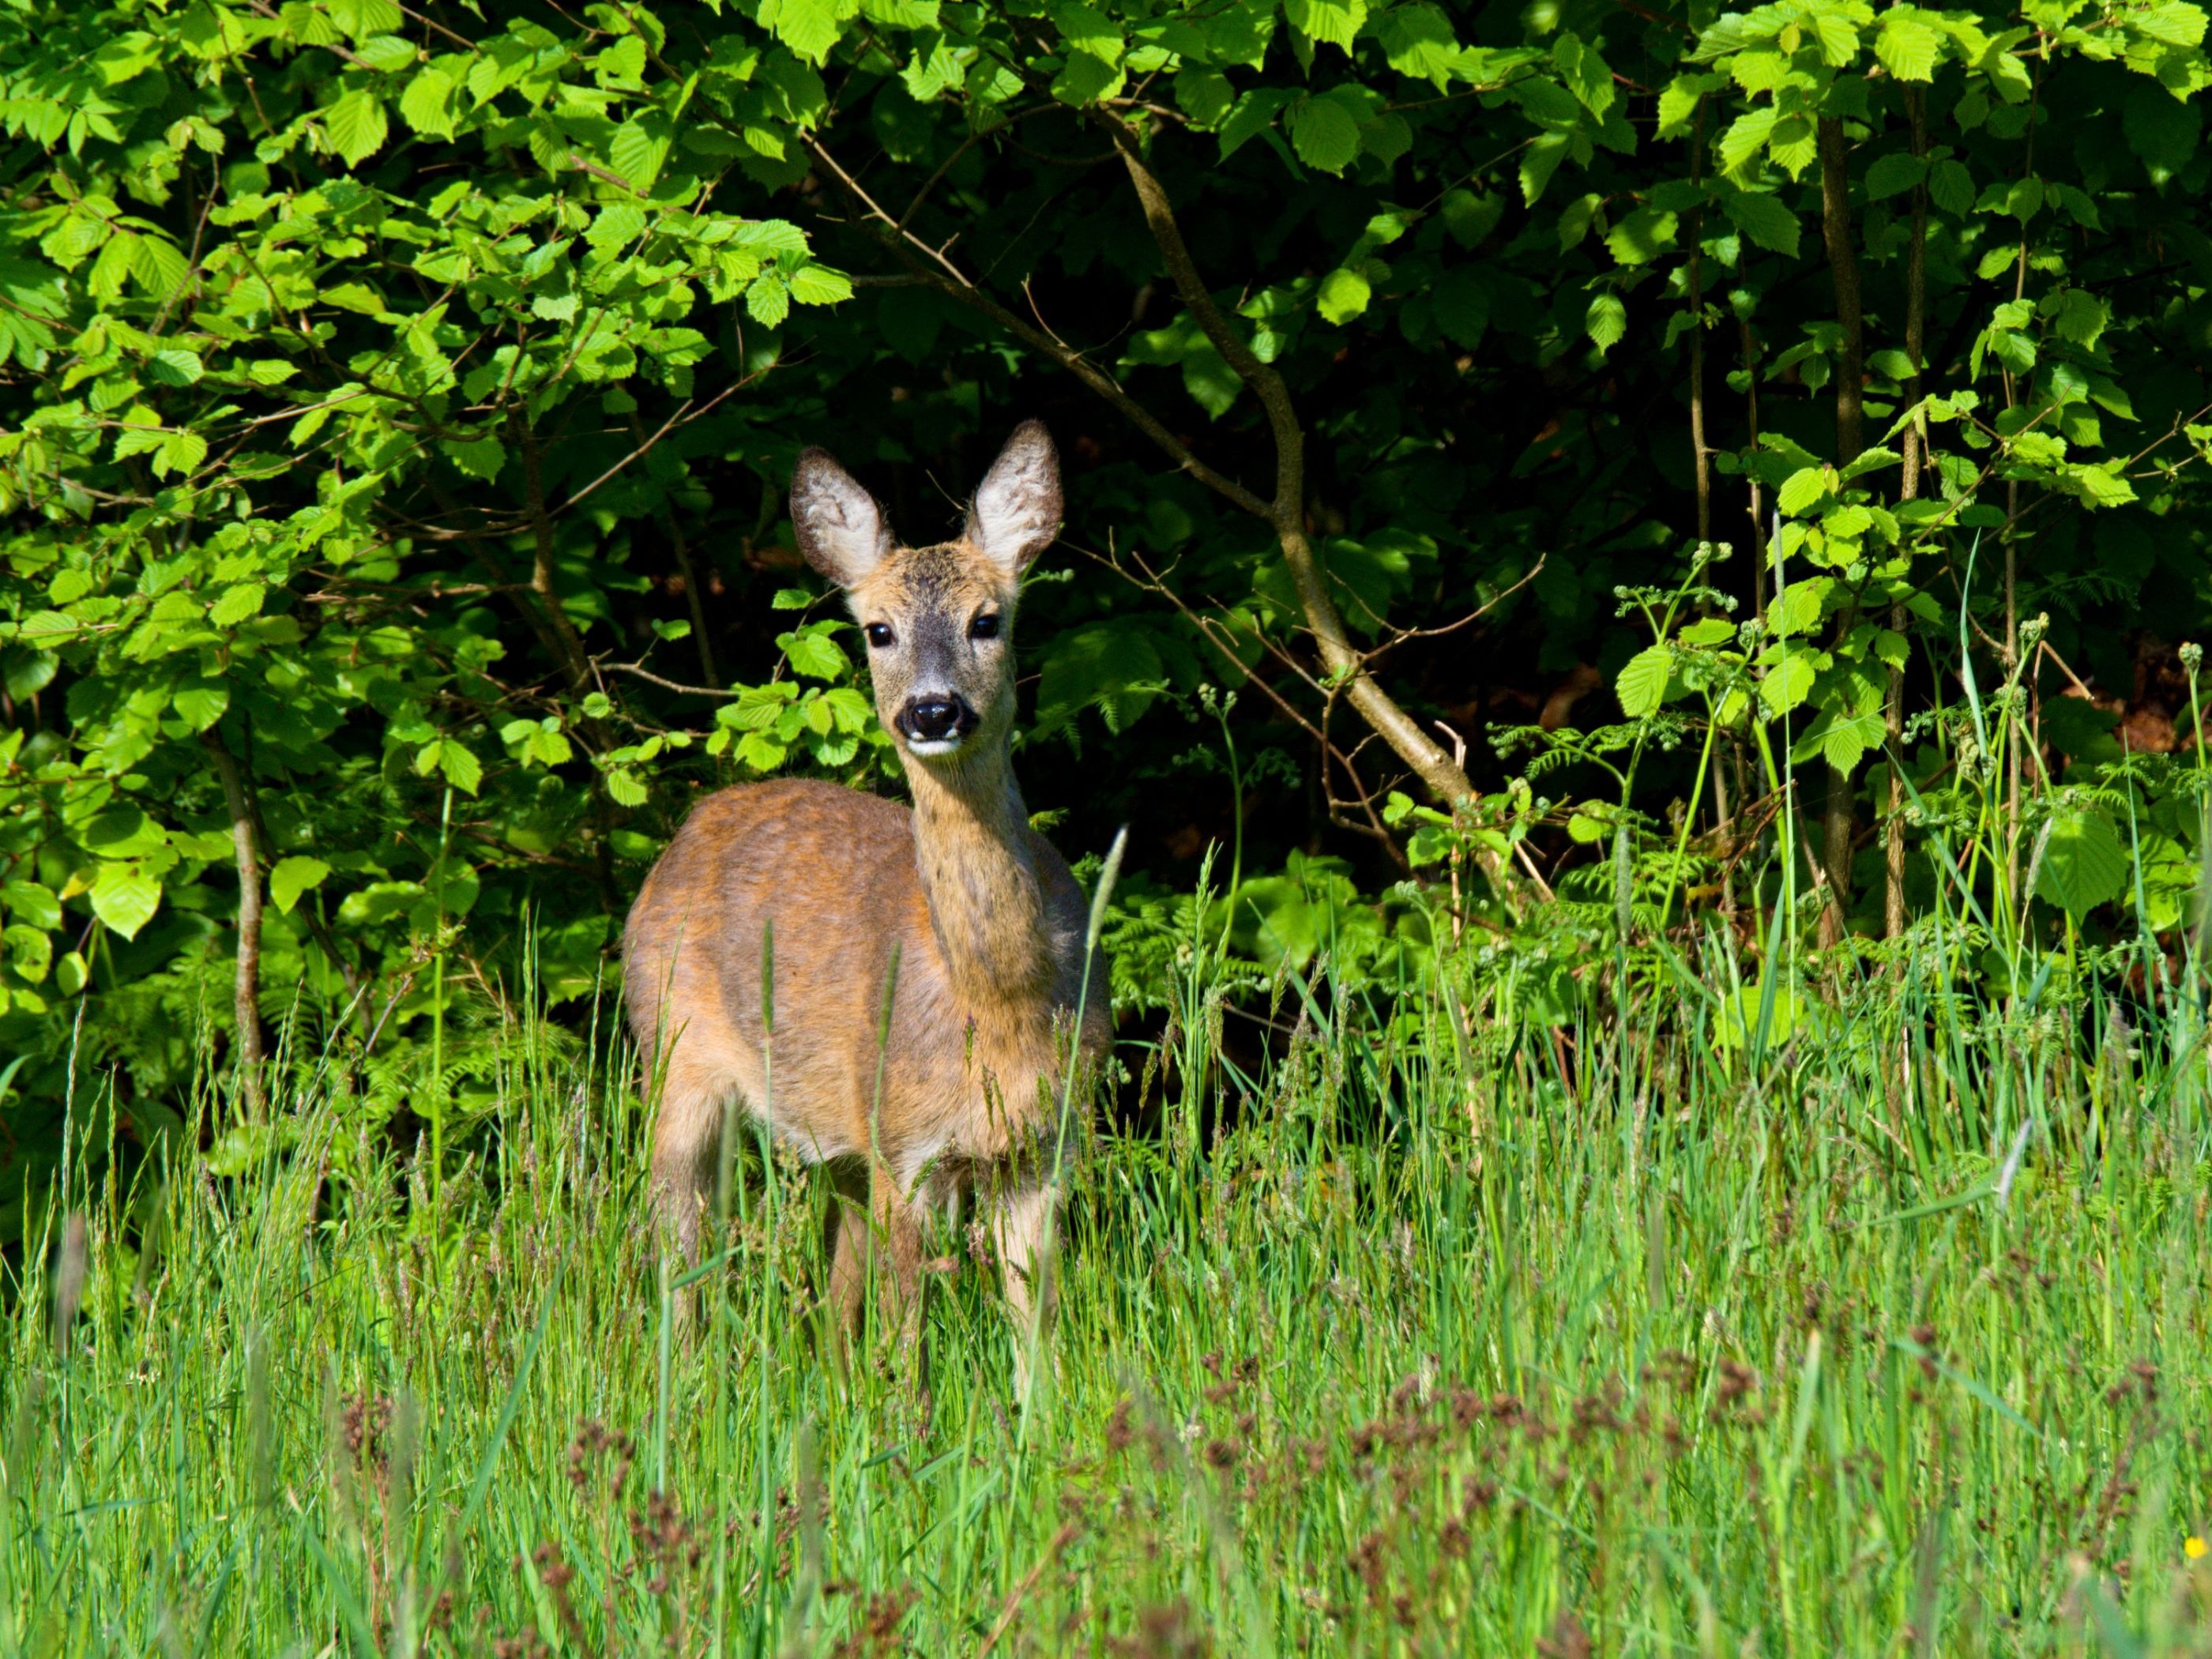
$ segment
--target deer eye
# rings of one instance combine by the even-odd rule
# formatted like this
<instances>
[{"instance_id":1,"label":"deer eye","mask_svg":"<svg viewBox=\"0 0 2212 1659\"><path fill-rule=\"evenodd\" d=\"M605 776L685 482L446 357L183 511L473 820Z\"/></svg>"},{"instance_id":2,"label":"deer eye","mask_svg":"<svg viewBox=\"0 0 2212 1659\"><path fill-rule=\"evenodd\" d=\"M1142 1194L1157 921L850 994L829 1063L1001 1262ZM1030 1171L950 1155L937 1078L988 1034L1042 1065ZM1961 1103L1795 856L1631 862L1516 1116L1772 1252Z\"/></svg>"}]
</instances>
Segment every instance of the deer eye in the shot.
<instances>
[{"instance_id":1,"label":"deer eye","mask_svg":"<svg viewBox=\"0 0 2212 1659\"><path fill-rule=\"evenodd\" d=\"M893 631L889 625L880 623L872 623L866 625L865 632L867 642L871 648L878 649L887 648L893 643L894 638Z\"/></svg>"},{"instance_id":2,"label":"deer eye","mask_svg":"<svg viewBox=\"0 0 2212 1659\"><path fill-rule=\"evenodd\" d=\"M985 613L977 615L972 621L969 630L971 638L980 640L997 639L1000 632L1000 617L994 613Z\"/></svg>"}]
</instances>

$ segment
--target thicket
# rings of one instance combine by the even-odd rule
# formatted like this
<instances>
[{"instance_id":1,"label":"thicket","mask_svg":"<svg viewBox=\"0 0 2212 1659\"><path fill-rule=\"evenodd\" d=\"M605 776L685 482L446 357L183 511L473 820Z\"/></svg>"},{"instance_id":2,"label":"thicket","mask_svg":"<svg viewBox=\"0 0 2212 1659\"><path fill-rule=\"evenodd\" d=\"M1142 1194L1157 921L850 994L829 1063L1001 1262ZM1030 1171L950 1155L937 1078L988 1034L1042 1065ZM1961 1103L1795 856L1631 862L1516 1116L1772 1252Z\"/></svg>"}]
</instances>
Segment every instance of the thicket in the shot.
<instances>
[{"instance_id":1,"label":"thicket","mask_svg":"<svg viewBox=\"0 0 2212 1659\"><path fill-rule=\"evenodd\" d=\"M1121 1002L1162 1008L1210 847L1221 924L1251 985L1326 956L1338 983L1439 972L1487 977L1513 1019L1547 1021L1612 994L1668 929L1726 924L1768 965L1738 1034L1796 1018L1775 963L1874 956L1916 926L1961 979L2129 974L2154 1000L2206 848L2197 730L2212 285L2201 106L2205 12L2181 2L1948 9L1813 4L1062 3L784 0L699 7L11 3L0 10L0 1238L58 1154L70 1103L143 1143L220 1081L218 1172L261 1150L263 1080L281 1067L341 1113L451 1143L494 1101L495 1027L523 987L580 1008L605 982L627 896L699 789L785 772L895 788L839 609L793 555L781 493L798 447L826 444L884 497L908 538L947 534L961 489L1018 417L1049 420L1069 460L1069 526L1022 611L1032 701L1018 767L1071 857L1135 826L1115 927Z\"/></svg>"}]
</instances>

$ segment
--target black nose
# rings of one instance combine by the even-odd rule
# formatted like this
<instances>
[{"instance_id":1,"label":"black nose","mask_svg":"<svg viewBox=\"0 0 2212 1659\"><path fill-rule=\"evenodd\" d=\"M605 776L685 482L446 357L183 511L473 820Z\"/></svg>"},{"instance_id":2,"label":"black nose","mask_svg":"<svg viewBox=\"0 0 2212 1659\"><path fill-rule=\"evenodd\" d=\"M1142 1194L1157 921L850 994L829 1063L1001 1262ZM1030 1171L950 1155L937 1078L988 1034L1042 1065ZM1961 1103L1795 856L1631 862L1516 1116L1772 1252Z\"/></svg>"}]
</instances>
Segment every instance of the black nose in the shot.
<instances>
[{"instance_id":1,"label":"black nose","mask_svg":"<svg viewBox=\"0 0 2212 1659\"><path fill-rule=\"evenodd\" d=\"M904 723L908 737L925 741L939 741L955 736L963 728L964 710L957 698L932 697L915 700L908 705Z\"/></svg>"}]
</instances>

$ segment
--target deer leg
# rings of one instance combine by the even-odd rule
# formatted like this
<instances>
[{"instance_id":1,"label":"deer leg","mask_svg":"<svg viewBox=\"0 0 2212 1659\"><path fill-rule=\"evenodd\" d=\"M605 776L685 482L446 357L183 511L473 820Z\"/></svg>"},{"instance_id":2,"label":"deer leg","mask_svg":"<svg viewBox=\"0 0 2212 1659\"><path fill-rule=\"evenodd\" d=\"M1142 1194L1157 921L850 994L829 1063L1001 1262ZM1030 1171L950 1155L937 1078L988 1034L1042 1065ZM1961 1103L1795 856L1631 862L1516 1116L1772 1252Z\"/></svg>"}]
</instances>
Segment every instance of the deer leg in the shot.
<instances>
[{"instance_id":1,"label":"deer leg","mask_svg":"<svg viewBox=\"0 0 2212 1659\"><path fill-rule=\"evenodd\" d=\"M869 1183L864 1170L857 1166L832 1170L831 1224L834 1235L828 1304L833 1339L840 1355L860 1334L865 1316L868 1273L872 1257L872 1221L868 1206Z\"/></svg>"},{"instance_id":2,"label":"deer leg","mask_svg":"<svg viewBox=\"0 0 2212 1659\"><path fill-rule=\"evenodd\" d=\"M878 1164L866 1176L867 1208L861 1209L859 1175L840 1176L836 1244L830 1277L830 1303L841 1350L857 1339L866 1322L872 1282L876 1305L896 1322L902 1347L915 1354L918 1382L926 1389L921 1341L926 1285L922 1208L902 1191L893 1174Z\"/></svg>"},{"instance_id":3,"label":"deer leg","mask_svg":"<svg viewBox=\"0 0 2212 1659\"><path fill-rule=\"evenodd\" d=\"M665 1076L653 1133L651 1167L653 1197L661 1218L672 1232L684 1261L696 1263L703 1215L713 1202L727 1088L709 1077L672 1061Z\"/></svg>"},{"instance_id":4,"label":"deer leg","mask_svg":"<svg viewBox=\"0 0 2212 1659\"><path fill-rule=\"evenodd\" d=\"M1057 1190L1052 1185L1024 1183L994 1194L993 1224L994 1242L1016 1339L1016 1386L1018 1399L1028 1399L1031 1352L1043 1353L1048 1336L1054 1299L1053 1277Z\"/></svg>"}]
</instances>

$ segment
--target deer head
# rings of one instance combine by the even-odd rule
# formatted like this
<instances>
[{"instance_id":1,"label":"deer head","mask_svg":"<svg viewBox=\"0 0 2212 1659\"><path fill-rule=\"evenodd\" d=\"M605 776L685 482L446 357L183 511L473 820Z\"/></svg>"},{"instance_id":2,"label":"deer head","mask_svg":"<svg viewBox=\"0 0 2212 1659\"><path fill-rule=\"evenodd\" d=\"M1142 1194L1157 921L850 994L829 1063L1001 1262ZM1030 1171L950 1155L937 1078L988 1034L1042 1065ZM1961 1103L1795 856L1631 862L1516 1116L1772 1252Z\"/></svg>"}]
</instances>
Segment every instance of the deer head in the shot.
<instances>
[{"instance_id":1,"label":"deer head","mask_svg":"<svg viewBox=\"0 0 2212 1659\"><path fill-rule=\"evenodd\" d=\"M840 586L865 634L878 715L905 757L935 761L989 744L1002 748L1011 730L1015 706L1012 631L1021 575L1058 532L1063 508L1056 453L1043 424L1031 420L1017 428L975 492L963 534L953 541L915 549L894 538L876 501L825 451L810 447L799 456L791 489L792 516L800 551L813 567Z\"/></svg>"}]
</instances>

